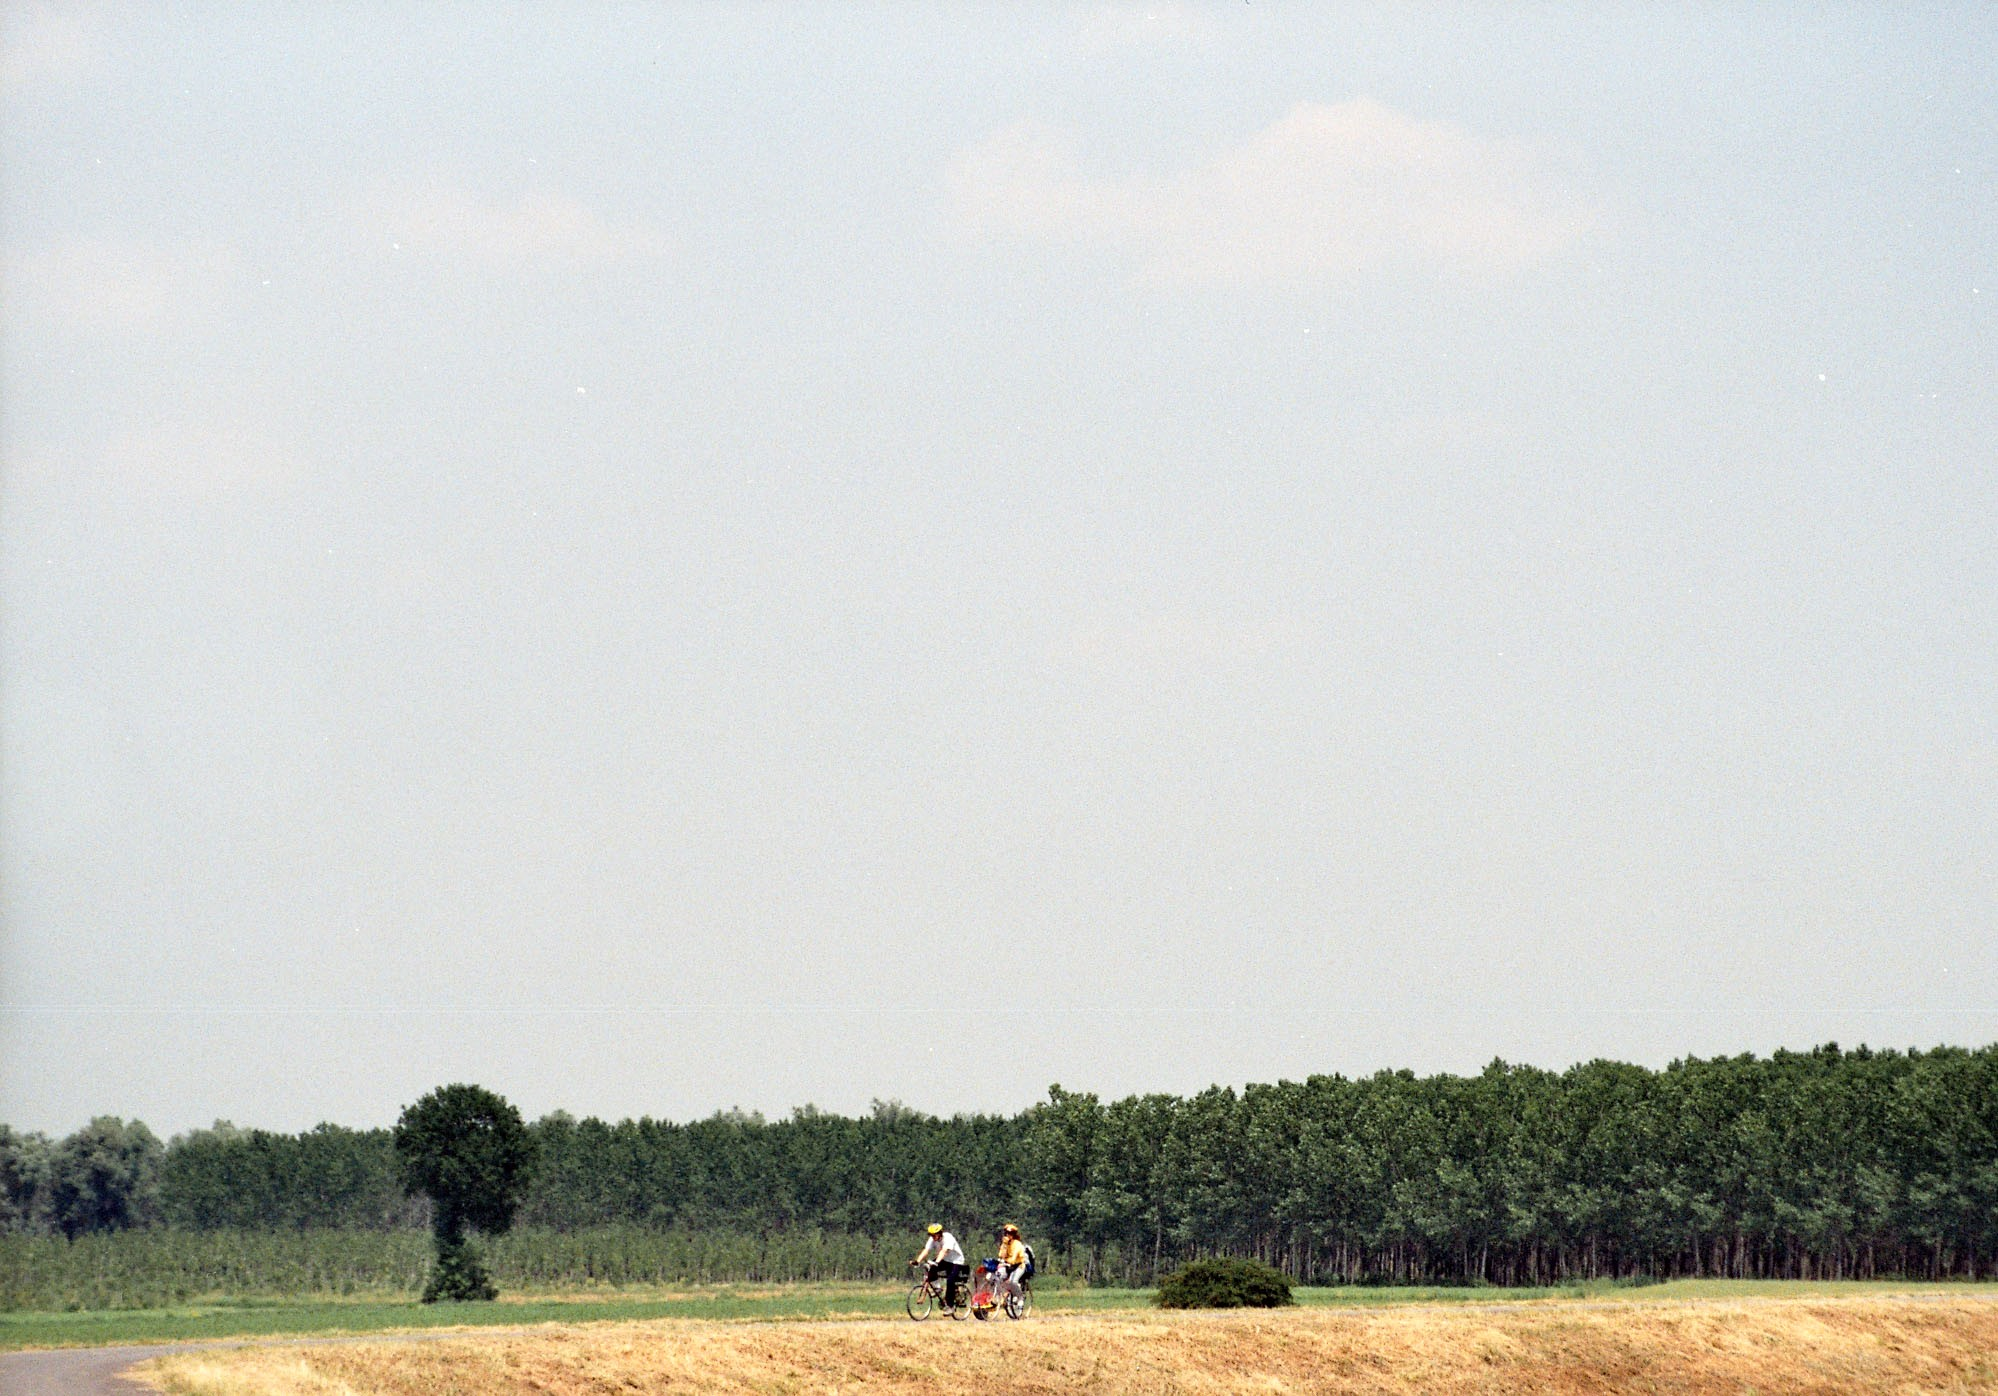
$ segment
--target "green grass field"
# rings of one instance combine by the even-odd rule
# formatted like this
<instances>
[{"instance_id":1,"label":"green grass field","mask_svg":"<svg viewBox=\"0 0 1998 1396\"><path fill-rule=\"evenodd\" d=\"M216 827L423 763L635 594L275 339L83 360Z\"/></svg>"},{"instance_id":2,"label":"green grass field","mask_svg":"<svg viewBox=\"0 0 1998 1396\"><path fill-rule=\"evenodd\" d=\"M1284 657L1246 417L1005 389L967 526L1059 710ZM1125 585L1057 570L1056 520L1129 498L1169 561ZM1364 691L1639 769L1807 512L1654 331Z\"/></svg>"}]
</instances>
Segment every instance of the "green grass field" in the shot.
<instances>
[{"instance_id":1,"label":"green grass field","mask_svg":"<svg viewBox=\"0 0 1998 1396\"><path fill-rule=\"evenodd\" d=\"M0 1350L291 1336L321 1336L450 1328L502 1327L664 1319L751 1321L858 1319L901 1316L903 1286L837 1283L833 1284L739 1285L620 1291L577 1291L509 1296L496 1303L423 1305L405 1297L279 1300L215 1300L154 1309L0 1313ZM1301 1287L1295 1292L1299 1305L1318 1308L1610 1299L1643 1302L1703 1299L1852 1296L1923 1292L1998 1298L1998 1284L1948 1284L1686 1280L1638 1287L1592 1284L1553 1289ZM1046 1315L1142 1308L1150 1304L1151 1290L1050 1287L1036 1294L1036 1312Z\"/></svg>"},{"instance_id":2,"label":"green grass field","mask_svg":"<svg viewBox=\"0 0 1998 1396\"><path fill-rule=\"evenodd\" d=\"M787 1287L719 1287L686 1291L515 1296L493 1303L423 1305L407 1297L279 1300L215 1300L154 1309L0 1314L0 1350L30 1347L83 1346L289 1335L325 1335L462 1327L482 1327L673 1318L746 1320L813 1319L883 1316L899 1311L900 1291L890 1293L878 1285L803 1285Z\"/></svg>"}]
</instances>

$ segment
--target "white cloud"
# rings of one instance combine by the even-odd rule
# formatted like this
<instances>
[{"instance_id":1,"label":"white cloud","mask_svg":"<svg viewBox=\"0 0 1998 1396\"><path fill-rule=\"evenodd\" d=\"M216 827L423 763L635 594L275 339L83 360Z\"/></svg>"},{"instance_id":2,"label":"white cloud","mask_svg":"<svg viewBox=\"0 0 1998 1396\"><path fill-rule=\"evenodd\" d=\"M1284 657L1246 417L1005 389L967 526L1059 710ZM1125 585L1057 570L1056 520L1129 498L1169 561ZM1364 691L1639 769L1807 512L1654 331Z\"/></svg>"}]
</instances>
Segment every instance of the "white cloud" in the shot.
<instances>
[{"instance_id":1,"label":"white cloud","mask_svg":"<svg viewBox=\"0 0 1998 1396\"><path fill-rule=\"evenodd\" d=\"M1422 122L1365 98L1332 105L1305 103L1235 147L1167 177L1090 178L1060 133L1027 123L1003 130L957 157L948 176L949 204L959 219L981 234L1032 240L1062 240L1106 247L1133 259L1138 275L1152 281L1241 283L1344 278L1381 266L1420 265L1473 276L1508 272L1558 254L1589 227L1589 210L1538 175L1524 151L1445 123Z\"/></svg>"},{"instance_id":2,"label":"white cloud","mask_svg":"<svg viewBox=\"0 0 1998 1396\"><path fill-rule=\"evenodd\" d=\"M7 260L7 298L24 316L49 322L64 333L83 337L124 338L154 334L175 327L213 303L238 274L237 258L229 247L206 241L161 242L102 238L82 240Z\"/></svg>"},{"instance_id":3,"label":"white cloud","mask_svg":"<svg viewBox=\"0 0 1998 1396\"><path fill-rule=\"evenodd\" d=\"M376 244L409 254L457 257L492 267L546 261L597 262L664 255L669 249L667 238L645 224L608 219L581 202L557 193L538 192L510 202L485 198L462 189L442 188L419 192L382 191L357 203L351 214Z\"/></svg>"}]
</instances>

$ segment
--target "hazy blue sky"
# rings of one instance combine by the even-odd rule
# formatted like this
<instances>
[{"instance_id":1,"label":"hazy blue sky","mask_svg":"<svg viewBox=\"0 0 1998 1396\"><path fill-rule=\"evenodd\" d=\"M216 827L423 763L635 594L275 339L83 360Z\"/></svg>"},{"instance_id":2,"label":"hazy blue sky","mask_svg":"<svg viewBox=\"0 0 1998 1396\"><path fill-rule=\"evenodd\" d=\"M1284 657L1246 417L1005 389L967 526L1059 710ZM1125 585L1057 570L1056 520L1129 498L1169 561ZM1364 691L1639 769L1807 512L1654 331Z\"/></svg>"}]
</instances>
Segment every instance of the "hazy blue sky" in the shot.
<instances>
[{"instance_id":1,"label":"hazy blue sky","mask_svg":"<svg viewBox=\"0 0 1998 1396\"><path fill-rule=\"evenodd\" d=\"M1998 9L1990 5L1394 6L69 5L0 8L4 620L0 1120L55 1131L113 1112L154 1125L382 1123L435 1083L474 1079L539 1112L686 1117L725 1107L1020 1109L1052 1083L1113 1094L1404 1066L1427 1071L1849 1044L1998 1040Z\"/></svg>"}]
</instances>

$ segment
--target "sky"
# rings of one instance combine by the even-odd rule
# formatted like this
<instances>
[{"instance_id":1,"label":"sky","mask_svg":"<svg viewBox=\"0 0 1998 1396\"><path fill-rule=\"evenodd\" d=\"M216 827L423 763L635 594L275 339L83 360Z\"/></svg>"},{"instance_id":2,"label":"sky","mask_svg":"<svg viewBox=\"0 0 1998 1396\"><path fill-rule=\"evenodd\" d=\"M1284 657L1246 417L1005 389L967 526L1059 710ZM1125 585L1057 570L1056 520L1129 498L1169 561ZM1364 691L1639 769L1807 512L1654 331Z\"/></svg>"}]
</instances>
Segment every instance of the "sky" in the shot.
<instances>
[{"instance_id":1,"label":"sky","mask_svg":"<svg viewBox=\"0 0 1998 1396\"><path fill-rule=\"evenodd\" d=\"M1109 1096L1341 1073L1680 1059L1837 1042L1899 1048L1998 1042L1998 15L1990 5L1216 5L10 4L0 29L0 1121L55 1133L115 1113L169 1134L210 1124L381 1126L435 1084L475 1080L527 1112L690 1119L724 1109L1019 1111L1056 1084Z\"/></svg>"}]
</instances>

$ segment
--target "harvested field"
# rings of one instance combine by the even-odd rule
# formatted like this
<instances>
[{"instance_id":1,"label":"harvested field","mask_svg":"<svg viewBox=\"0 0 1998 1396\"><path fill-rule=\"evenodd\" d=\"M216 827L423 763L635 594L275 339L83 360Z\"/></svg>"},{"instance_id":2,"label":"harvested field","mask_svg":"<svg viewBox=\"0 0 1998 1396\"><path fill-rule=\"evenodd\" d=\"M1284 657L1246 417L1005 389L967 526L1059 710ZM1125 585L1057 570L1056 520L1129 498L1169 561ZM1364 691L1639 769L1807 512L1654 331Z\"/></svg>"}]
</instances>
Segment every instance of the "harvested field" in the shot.
<instances>
[{"instance_id":1,"label":"harvested field","mask_svg":"<svg viewBox=\"0 0 1998 1396\"><path fill-rule=\"evenodd\" d=\"M1841 1393L1998 1392L1998 1304L1981 1299L1862 1299L1590 1305L1554 1303L1492 1307L1075 1316L1008 1324L878 1322L745 1324L678 1322L570 1327L435 1341L204 1352L162 1358L141 1371L177 1396L622 1396L633 1392L814 1394L861 1389L893 1396L986 1389L1009 1393L1376 1393Z\"/></svg>"}]
</instances>

